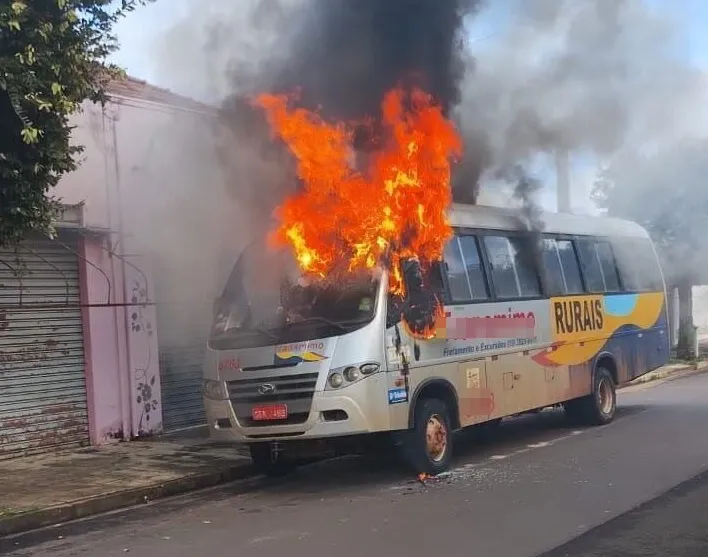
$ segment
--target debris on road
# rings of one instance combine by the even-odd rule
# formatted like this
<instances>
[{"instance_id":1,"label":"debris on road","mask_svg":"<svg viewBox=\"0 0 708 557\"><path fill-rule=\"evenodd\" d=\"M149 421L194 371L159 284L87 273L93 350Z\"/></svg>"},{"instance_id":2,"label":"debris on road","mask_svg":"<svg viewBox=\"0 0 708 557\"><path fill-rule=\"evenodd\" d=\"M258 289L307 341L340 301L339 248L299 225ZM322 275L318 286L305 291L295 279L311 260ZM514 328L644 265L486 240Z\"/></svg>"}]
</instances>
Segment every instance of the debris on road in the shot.
<instances>
[{"instance_id":1,"label":"debris on road","mask_svg":"<svg viewBox=\"0 0 708 557\"><path fill-rule=\"evenodd\" d=\"M419 474L417 478L418 482L419 482L424 486L428 486L427 481L437 482L445 479L449 479L452 477L452 473L448 471L441 473L437 475L432 475L424 473Z\"/></svg>"}]
</instances>

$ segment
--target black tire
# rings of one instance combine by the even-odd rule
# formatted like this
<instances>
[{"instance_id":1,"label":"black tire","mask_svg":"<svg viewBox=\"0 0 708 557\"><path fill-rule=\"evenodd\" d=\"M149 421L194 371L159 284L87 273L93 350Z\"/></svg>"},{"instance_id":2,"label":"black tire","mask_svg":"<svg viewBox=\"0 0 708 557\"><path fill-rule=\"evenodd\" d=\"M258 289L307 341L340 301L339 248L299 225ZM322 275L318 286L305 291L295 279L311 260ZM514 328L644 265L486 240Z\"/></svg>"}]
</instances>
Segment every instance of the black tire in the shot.
<instances>
[{"instance_id":1,"label":"black tire","mask_svg":"<svg viewBox=\"0 0 708 557\"><path fill-rule=\"evenodd\" d=\"M264 475L268 477L282 477L294 471L297 467L296 463L285 458L279 453L274 460L270 443L258 443L250 445L250 454L254 471L256 475Z\"/></svg>"},{"instance_id":2,"label":"black tire","mask_svg":"<svg viewBox=\"0 0 708 557\"><path fill-rule=\"evenodd\" d=\"M581 398L565 403L565 410L567 415L573 423L598 426L610 423L615 418L617 398L614 380L610 372L602 367L597 367L594 377L592 394Z\"/></svg>"},{"instance_id":3,"label":"black tire","mask_svg":"<svg viewBox=\"0 0 708 557\"><path fill-rule=\"evenodd\" d=\"M403 435L399 447L400 453L405 465L417 474L428 474L434 476L448 470L452 461L453 445L453 439L450 414L446 405L443 401L433 398L423 398L416 403L414 418L414 427ZM430 421L430 430L437 429L437 433L442 436L439 440L442 447L439 455L431 454L435 451L428 449L428 425Z\"/></svg>"}]
</instances>

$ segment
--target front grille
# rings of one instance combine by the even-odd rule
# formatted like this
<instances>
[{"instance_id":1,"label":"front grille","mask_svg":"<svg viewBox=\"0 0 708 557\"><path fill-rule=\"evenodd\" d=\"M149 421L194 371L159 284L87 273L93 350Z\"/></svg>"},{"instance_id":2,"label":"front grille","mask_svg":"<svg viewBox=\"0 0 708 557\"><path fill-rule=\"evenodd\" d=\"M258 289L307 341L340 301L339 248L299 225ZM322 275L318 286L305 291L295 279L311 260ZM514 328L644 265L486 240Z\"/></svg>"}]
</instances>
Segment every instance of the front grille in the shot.
<instances>
[{"instance_id":1,"label":"front grille","mask_svg":"<svg viewBox=\"0 0 708 557\"><path fill-rule=\"evenodd\" d=\"M246 379L234 380L227 382L229 397L239 423L246 427L253 427L279 425L291 425L304 423L309 415L319 373L305 373L307 374L291 375L264 376L256 379ZM285 420L271 421L255 421L251 418L253 406L280 402L288 405L288 416ZM259 385L271 384L276 388L272 394L259 394Z\"/></svg>"}]
</instances>

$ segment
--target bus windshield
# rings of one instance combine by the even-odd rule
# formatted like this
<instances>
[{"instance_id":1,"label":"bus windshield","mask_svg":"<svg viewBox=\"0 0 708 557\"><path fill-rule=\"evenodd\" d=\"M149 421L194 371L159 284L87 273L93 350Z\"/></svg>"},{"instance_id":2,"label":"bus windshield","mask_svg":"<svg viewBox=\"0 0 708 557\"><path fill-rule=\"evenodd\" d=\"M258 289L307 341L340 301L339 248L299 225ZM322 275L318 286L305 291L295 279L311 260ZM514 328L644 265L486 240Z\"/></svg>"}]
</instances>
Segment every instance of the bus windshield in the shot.
<instances>
[{"instance_id":1,"label":"bus windshield","mask_svg":"<svg viewBox=\"0 0 708 557\"><path fill-rule=\"evenodd\" d=\"M292 260L286 254L274 252L262 245L254 244L245 249L234 266L221 296L215 303L213 323L210 338L210 347L223 350L264 346L303 341L344 334L361 327L373 319L379 280L372 274L349 276L336 281L314 282L306 280Z\"/></svg>"}]
</instances>

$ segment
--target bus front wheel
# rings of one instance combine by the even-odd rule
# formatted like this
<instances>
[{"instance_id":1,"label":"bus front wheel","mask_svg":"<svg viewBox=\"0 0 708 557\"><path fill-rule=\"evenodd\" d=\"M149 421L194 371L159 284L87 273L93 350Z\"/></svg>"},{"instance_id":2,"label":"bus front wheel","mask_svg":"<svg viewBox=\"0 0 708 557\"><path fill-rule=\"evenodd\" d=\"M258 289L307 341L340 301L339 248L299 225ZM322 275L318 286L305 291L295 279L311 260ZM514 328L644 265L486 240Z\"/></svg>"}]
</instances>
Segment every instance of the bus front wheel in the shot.
<instances>
[{"instance_id":1,"label":"bus front wheel","mask_svg":"<svg viewBox=\"0 0 708 557\"><path fill-rule=\"evenodd\" d=\"M414 417L414 427L406 432L400 447L404 462L418 474L436 475L448 470L452 459L453 441L451 422L449 411L445 403L437 398L422 398L416 405Z\"/></svg>"},{"instance_id":2,"label":"bus front wheel","mask_svg":"<svg viewBox=\"0 0 708 557\"><path fill-rule=\"evenodd\" d=\"M606 368L600 367L596 371L593 383L593 390L590 395L565 403L565 411L572 422L590 425L604 425L611 422L615 417L617 399L614 381L610 372Z\"/></svg>"}]
</instances>

